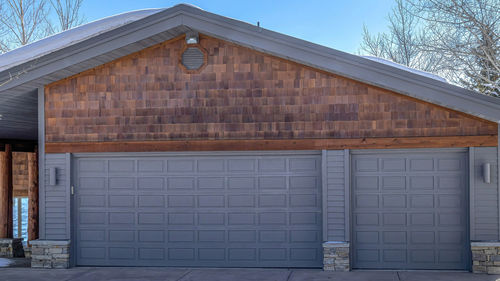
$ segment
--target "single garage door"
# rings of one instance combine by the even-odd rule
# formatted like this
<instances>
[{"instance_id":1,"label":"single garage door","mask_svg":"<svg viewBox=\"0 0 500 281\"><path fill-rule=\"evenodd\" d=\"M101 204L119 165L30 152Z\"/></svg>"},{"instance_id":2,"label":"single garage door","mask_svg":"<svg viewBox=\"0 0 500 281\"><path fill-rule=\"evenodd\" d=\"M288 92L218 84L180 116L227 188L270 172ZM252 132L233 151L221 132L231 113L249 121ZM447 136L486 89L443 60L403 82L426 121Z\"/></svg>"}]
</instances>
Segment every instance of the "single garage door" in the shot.
<instances>
[{"instance_id":1,"label":"single garage door","mask_svg":"<svg viewBox=\"0 0 500 281\"><path fill-rule=\"evenodd\" d=\"M467 269L469 259L467 223L467 160L465 152L455 150L435 151L427 152L415 150L397 153L379 152L374 153L356 154L352 155L352 215L353 267L365 269Z\"/></svg>"},{"instance_id":2,"label":"single garage door","mask_svg":"<svg viewBox=\"0 0 500 281\"><path fill-rule=\"evenodd\" d=\"M73 161L76 183L75 204L76 265L95 266L198 266L241 267L322 267L320 167L320 154L296 154L292 155L266 154L255 155L207 154L154 157L99 157L77 158Z\"/></svg>"}]
</instances>

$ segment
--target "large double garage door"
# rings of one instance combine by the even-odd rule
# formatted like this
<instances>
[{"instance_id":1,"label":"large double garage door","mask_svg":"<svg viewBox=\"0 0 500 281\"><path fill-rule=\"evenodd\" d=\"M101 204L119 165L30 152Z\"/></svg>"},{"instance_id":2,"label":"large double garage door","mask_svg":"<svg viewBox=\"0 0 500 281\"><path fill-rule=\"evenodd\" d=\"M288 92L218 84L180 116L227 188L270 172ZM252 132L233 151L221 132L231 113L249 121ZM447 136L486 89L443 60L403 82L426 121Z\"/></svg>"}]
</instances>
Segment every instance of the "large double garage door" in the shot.
<instances>
[{"instance_id":1,"label":"large double garage door","mask_svg":"<svg viewBox=\"0 0 500 281\"><path fill-rule=\"evenodd\" d=\"M354 268L377 269L467 269L470 262L468 244L467 224L468 220L467 209L467 160L466 153L452 150L436 152L412 151L404 153L377 152L371 153L354 154L351 161L352 177L352 242L353 247L352 260Z\"/></svg>"},{"instance_id":2,"label":"large double garage door","mask_svg":"<svg viewBox=\"0 0 500 281\"><path fill-rule=\"evenodd\" d=\"M164 266L282 267L322 267L321 230L321 155L317 154L296 154L290 155L269 154L253 155L198 155L118 157L77 157L73 163L75 190L75 213L76 265Z\"/></svg>"}]
</instances>

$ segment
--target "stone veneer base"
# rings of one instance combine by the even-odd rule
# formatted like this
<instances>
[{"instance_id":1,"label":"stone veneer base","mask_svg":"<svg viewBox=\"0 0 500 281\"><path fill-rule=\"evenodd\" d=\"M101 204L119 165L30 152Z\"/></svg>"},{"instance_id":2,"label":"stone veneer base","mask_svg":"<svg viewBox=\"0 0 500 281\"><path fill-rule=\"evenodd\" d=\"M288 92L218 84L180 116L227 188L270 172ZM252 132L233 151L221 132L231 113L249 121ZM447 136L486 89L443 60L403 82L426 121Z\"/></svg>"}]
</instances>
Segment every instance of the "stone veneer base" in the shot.
<instances>
[{"instance_id":1,"label":"stone veneer base","mask_svg":"<svg viewBox=\"0 0 500 281\"><path fill-rule=\"evenodd\" d=\"M0 257L6 258L23 257L24 257L23 240L23 238L0 238Z\"/></svg>"},{"instance_id":2,"label":"stone veneer base","mask_svg":"<svg viewBox=\"0 0 500 281\"><path fill-rule=\"evenodd\" d=\"M472 271L475 273L500 274L500 242L471 242L472 262L473 262Z\"/></svg>"},{"instance_id":3,"label":"stone veneer base","mask_svg":"<svg viewBox=\"0 0 500 281\"><path fill-rule=\"evenodd\" d=\"M36 240L30 241L31 247L31 268L58 268L62 269L69 268L70 250L70 240Z\"/></svg>"},{"instance_id":4,"label":"stone veneer base","mask_svg":"<svg viewBox=\"0 0 500 281\"><path fill-rule=\"evenodd\" d=\"M323 254L324 252L323 261L323 269L326 271L350 271L350 244L347 242L324 242L323 245Z\"/></svg>"}]
</instances>

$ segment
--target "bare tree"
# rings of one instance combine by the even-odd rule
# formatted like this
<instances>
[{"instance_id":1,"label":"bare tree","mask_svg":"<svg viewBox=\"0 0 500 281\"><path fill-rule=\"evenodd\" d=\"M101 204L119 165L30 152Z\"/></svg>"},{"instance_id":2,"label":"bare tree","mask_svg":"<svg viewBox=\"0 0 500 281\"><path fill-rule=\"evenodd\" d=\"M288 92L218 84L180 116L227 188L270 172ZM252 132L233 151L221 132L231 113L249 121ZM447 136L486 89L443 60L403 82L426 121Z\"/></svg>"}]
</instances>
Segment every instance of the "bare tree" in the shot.
<instances>
[{"instance_id":1,"label":"bare tree","mask_svg":"<svg viewBox=\"0 0 500 281\"><path fill-rule=\"evenodd\" d=\"M80 10L83 0L51 0L51 4L54 9L58 19L59 23L59 29L62 31L81 25L84 21L84 19L80 12Z\"/></svg>"},{"instance_id":2,"label":"bare tree","mask_svg":"<svg viewBox=\"0 0 500 281\"><path fill-rule=\"evenodd\" d=\"M45 0L1 0L0 9L0 32L2 32L2 36L0 39L0 51L5 52L16 47L21 46L45 37L50 34L50 29L46 17L48 13L48 8Z\"/></svg>"},{"instance_id":3,"label":"bare tree","mask_svg":"<svg viewBox=\"0 0 500 281\"><path fill-rule=\"evenodd\" d=\"M43 38L56 32L63 31L79 25L83 23L84 19L80 11L83 0L0 0L0 54ZM57 24L52 24L48 19L53 15L57 20Z\"/></svg>"},{"instance_id":4,"label":"bare tree","mask_svg":"<svg viewBox=\"0 0 500 281\"><path fill-rule=\"evenodd\" d=\"M429 39L423 42L422 48L426 53L440 54L443 58L444 73L450 81L485 94L500 96L500 41L499 37L500 19L500 1L496 0L406 0L411 8L412 14L425 21L425 28Z\"/></svg>"},{"instance_id":5,"label":"bare tree","mask_svg":"<svg viewBox=\"0 0 500 281\"><path fill-rule=\"evenodd\" d=\"M407 4L404 0L395 0L395 6L388 15L389 27L388 33L380 33L376 35L371 35L366 26L363 27L363 39L360 49L360 53L383 58L409 67L431 72L436 72L441 68L440 57L430 53L423 52L420 47L421 43L427 40L426 34L423 30L419 18L409 12L409 8Z\"/></svg>"}]
</instances>

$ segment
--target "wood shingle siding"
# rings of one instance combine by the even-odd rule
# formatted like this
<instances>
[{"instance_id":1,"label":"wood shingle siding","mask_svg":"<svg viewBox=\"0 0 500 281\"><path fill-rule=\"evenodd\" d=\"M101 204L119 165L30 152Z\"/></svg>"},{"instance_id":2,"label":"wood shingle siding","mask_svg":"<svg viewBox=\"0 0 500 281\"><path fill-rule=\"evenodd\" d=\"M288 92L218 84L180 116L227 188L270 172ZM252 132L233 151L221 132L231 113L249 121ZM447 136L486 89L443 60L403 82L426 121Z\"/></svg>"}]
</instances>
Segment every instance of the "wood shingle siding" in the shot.
<instances>
[{"instance_id":1,"label":"wood shingle siding","mask_svg":"<svg viewBox=\"0 0 500 281\"><path fill-rule=\"evenodd\" d=\"M497 134L497 124L392 92L281 59L224 41L200 35L200 44L207 52L207 65L198 73L186 73L179 64L180 51L186 46L183 37L157 45L47 86L45 91L46 139L48 144L58 142L162 141L171 140L242 140L285 139L374 138L460 136L484 136Z\"/></svg>"}]
</instances>

